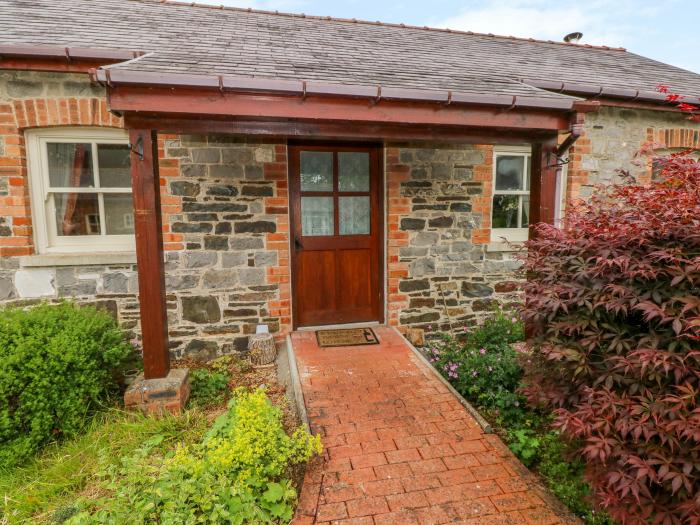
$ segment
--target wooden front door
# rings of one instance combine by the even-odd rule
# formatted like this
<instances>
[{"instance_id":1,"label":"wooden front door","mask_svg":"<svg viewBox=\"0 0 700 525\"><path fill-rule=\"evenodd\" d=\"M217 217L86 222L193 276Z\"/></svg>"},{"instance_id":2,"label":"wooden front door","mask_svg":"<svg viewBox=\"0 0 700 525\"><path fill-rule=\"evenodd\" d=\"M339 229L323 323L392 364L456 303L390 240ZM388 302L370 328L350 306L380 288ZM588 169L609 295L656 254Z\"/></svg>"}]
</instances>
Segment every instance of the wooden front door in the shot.
<instances>
[{"instance_id":1,"label":"wooden front door","mask_svg":"<svg viewBox=\"0 0 700 525\"><path fill-rule=\"evenodd\" d=\"M335 145L296 145L289 148L292 275L292 295L294 326L313 326L372 321L383 321L383 206L380 149L376 147Z\"/></svg>"}]
</instances>

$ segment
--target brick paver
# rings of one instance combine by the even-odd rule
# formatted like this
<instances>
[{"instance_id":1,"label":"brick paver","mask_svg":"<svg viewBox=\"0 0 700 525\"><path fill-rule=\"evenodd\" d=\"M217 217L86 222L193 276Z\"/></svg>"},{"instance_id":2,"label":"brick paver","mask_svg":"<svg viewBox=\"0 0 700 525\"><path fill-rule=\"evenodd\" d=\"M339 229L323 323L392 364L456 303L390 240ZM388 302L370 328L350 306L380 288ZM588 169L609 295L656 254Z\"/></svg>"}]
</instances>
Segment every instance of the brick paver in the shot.
<instances>
[{"instance_id":1,"label":"brick paver","mask_svg":"<svg viewBox=\"0 0 700 525\"><path fill-rule=\"evenodd\" d=\"M487 435L433 372L417 358L396 331L388 327L376 327L381 345L350 347L318 348L314 332L298 332L291 335L312 432L321 434L325 449L323 456L312 463L307 470L294 524L355 524L380 525L461 523L469 525L547 525L577 523L575 519L566 515L495 435Z\"/></svg>"}]
</instances>

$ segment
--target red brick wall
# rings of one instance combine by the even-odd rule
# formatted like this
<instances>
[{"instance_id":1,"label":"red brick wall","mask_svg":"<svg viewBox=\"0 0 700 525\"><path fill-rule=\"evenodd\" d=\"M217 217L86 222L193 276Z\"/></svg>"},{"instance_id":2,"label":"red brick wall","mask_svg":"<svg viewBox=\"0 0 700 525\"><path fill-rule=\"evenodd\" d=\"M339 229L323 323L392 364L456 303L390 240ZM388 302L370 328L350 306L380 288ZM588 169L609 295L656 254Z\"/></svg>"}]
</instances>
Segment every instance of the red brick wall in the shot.
<instances>
[{"instance_id":1,"label":"red brick wall","mask_svg":"<svg viewBox=\"0 0 700 525\"><path fill-rule=\"evenodd\" d=\"M0 197L0 216L7 218L12 229L12 236L0 237L0 256L31 255L34 251L27 174L26 152L23 131L37 127L62 126L95 126L122 127L121 120L108 112L105 100L96 98L56 97L58 98L26 98L21 100L5 101L0 100L0 134L4 145L0 159L0 176L8 179L8 195Z\"/></svg>"}]
</instances>

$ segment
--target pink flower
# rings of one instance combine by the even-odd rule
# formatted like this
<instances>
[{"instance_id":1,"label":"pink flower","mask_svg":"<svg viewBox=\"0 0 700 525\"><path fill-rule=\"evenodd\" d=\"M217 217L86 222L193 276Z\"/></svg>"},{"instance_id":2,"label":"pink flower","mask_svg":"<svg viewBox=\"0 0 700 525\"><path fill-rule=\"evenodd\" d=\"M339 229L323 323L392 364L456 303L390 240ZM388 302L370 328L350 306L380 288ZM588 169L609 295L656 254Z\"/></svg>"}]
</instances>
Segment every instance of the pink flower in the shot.
<instances>
[{"instance_id":1,"label":"pink flower","mask_svg":"<svg viewBox=\"0 0 700 525\"><path fill-rule=\"evenodd\" d=\"M485 348L481 348L479 352L483 355L486 354L486 350Z\"/></svg>"}]
</instances>

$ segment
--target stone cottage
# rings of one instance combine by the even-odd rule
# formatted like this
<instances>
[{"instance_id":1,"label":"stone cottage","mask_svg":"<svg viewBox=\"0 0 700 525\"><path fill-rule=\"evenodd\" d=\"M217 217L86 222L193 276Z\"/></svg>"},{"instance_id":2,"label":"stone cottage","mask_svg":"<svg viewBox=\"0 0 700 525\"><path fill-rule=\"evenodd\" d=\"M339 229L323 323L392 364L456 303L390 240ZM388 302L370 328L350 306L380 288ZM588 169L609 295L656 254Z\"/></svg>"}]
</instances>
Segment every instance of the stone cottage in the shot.
<instances>
[{"instance_id":1,"label":"stone cottage","mask_svg":"<svg viewBox=\"0 0 700 525\"><path fill-rule=\"evenodd\" d=\"M651 142L661 152L700 147L700 126L688 120L654 88L661 83L686 96L700 94L700 76L620 49L398 25L149 0L0 0L0 300L6 304L65 298L100 304L143 338L146 353L158 359L146 363L146 376L157 377L167 371L167 355L208 357L246 348L247 336L261 323L280 336L299 327L376 322L406 328L473 324L495 305L519 299L513 250L527 238L530 224L558 221L571 201L588 196L595 184L611 182L618 167L644 178L651 176L652 160L634 158L641 146Z\"/></svg>"}]
</instances>

